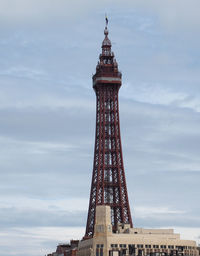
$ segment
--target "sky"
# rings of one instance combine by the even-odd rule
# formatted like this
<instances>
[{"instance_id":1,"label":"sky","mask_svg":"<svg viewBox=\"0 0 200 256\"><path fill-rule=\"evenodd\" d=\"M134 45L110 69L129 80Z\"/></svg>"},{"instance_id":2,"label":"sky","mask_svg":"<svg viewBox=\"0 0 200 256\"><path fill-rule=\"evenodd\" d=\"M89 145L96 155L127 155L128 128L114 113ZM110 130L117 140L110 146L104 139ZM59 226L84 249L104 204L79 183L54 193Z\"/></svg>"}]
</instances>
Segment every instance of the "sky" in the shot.
<instances>
[{"instance_id":1,"label":"sky","mask_svg":"<svg viewBox=\"0 0 200 256\"><path fill-rule=\"evenodd\" d=\"M122 75L123 83L119 93L122 146L129 198L134 226L148 228L173 228L185 239L193 239L200 243L200 208L199 204L200 186L200 68L200 32L199 0L131 0L72 1L66 0L0 0L0 225L0 256L42 256L55 250L58 243L67 242L71 239L79 239L83 237L85 229L92 171L95 131L95 94L92 88L92 80L104 36L105 12L109 20L109 36Z\"/></svg>"}]
</instances>

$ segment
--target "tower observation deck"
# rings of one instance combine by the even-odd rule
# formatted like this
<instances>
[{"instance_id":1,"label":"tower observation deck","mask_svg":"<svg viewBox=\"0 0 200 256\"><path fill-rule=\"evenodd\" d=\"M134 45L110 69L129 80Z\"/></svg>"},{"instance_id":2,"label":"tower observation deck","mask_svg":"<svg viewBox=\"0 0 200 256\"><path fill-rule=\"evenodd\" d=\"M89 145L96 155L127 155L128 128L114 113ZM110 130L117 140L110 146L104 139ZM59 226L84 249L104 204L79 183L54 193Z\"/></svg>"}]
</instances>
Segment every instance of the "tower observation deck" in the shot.
<instances>
[{"instance_id":1,"label":"tower observation deck","mask_svg":"<svg viewBox=\"0 0 200 256\"><path fill-rule=\"evenodd\" d=\"M118 65L114 56L114 54L111 50L111 42L108 37L107 23L104 32L105 37L102 43L102 53L100 54L98 63L96 67L96 72L93 76L93 87L96 94L96 130L94 156L93 170L89 205L86 232L84 238L85 239L93 237L96 212L96 205L109 205L111 208L111 220L113 232L116 232L118 223L128 224L132 227L132 221L129 204L124 168L123 161L120 129L118 93L121 86L121 74L118 70Z\"/></svg>"}]
</instances>

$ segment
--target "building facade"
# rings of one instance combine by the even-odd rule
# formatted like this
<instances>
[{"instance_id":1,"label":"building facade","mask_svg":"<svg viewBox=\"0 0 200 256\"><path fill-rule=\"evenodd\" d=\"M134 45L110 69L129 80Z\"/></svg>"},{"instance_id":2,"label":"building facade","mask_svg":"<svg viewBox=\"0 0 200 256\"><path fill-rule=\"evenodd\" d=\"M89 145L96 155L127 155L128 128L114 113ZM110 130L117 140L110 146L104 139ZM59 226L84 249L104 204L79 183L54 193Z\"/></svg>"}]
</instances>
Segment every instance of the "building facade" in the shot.
<instances>
[{"instance_id":1,"label":"building facade","mask_svg":"<svg viewBox=\"0 0 200 256\"><path fill-rule=\"evenodd\" d=\"M180 239L180 234L174 233L173 229L151 229L135 228L131 228L129 224L118 224L118 228L116 233L113 233L112 228L111 217L111 213L110 206L103 205L101 206L97 206L96 211L96 220L95 224L94 235L92 239L83 240L79 242L78 251L78 256L123 256L128 255L137 256L165 256L169 255L170 256L177 255L181 256L185 255L192 256L197 256L200 254L195 241L188 240L184 240Z\"/></svg>"},{"instance_id":2,"label":"building facade","mask_svg":"<svg viewBox=\"0 0 200 256\"><path fill-rule=\"evenodd\" d=\"M47 255L48 256L76 256L77 254L78 247L79 241L80 240L71 240L69 244L59 244L57 247L56 251L52 253Z\"/></svg>"}]
</instances>

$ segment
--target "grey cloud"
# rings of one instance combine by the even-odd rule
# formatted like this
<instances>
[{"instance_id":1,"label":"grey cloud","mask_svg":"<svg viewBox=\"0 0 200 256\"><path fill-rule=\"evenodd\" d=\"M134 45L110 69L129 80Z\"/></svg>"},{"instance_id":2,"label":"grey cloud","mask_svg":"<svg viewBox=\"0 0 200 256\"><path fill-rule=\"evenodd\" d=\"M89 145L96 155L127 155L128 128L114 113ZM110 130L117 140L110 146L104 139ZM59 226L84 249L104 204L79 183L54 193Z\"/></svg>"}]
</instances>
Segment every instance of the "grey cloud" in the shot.
<instances>
[{"instance_id":1,"label":"grey cloud","mask_svg":"<svg viewBox=\"0 0 200 256\"><path fill-rule=\"evenodd\" d=\"M139 218L135 219L135 225L138 227L151 227L158 228L162 226L163 224L167 227L175 227L173 226L182 227L191 227L195 228L200 227L200 219L198 218L194 218L186 216L180 216L176 217L167 215L168 216L164 216L155 218Z\"/></svg>"},{"instance_id":2,"label":"grey cloud","mask_svg":"<svg viewBox=\"0 0 200 256\"><path fill-rule=\"evenodd\" d=\"M182 30L185 29L189 31L189 28L192 29L192 26L196 27L198 26L200 21L199 19L197 10L195 10L195 7L199 6L199 2L197 0L193 0L189 2L186 0L180 1L182 0L172 1L170 0L163 3L162 2L158 2L155 0L151 0L147 2L144 0L141 1L137 0L139 1L134 1L134 4L132 1L128 1L129 6L142 8L144 10L151 12L156 12L159 18L160 23L165 27L163 28L173 31L181 28ZM192 11L189 10L194 10Z\"/></svg>"},{"instance_id":3,"label":"grey cloud","mask_svg":"<svg viewBox=\"0 0 200 256\"><path fill-rule=\"evenodd\" d=\"M110 1L109 4L107 2L103 1L94 4L92 0L87 0L83 6L80 0L73 2L61 0L60 1L50 5L47 0L37 1L32 0L28 2L23 0L17 1L18 0L12 1L12 7L14 8L9 8L9 5L7 1L1 0L1 10L0 14L4 22L13 24L15 22L21 22L28 21L34 23L44 23L51 20L55 22L56 18L62 21L78 20L82 15L82 17L93 12L103 8L106 3L108 9L124 9L124 4L123 7L121 1ZM159 18L161 23L168 29L173 30L178 28L187 29L189 30L195 26L199 25L200 19L199 20L198 9L199 4L198 0L193 0L189 2L187 0L167 1L163 3L160 3L154 0L148 1L149 2L139 0L137 1L126 1L126 6L138 9L139 8L146 12L152 13L156 13ZM81 6L81 8L77 8L77 6Z\"/></svg>"},{"instance_id":4,"label":"grey cloud","mask_svg":"<svg viewBox=\"0 0 200 256\"><path fill-rule=\"evenodd\" d=\"M96 6L90 1L86 1L85 5L81 8L77 8L77 6L81 5L81 1L72 2L68 1L61 0L58 2L49 4L49 1L45 0L40 1L36 0L37 1L32 1L32 0L28 2L23 0L20 0L20 5L18 0L12 1L12 7L14 8L9 8L9 4L7 1L1 0L1 11L0 13L4 22L8 24L12 24L16 22L20 23L24 22L35 23L39 22L40 24L52 20L52 24L56 22L55 17L62 20L64 19L69 21L71 19L75 19L76 15L84 14Z\"/></svg>"},{"instance_id":5,"label":"grey cloud","mask_svg":"<svg viewBox=\"0 0 200 256\"><path fill-rule=\"evenodd\" d=\"M137 172L133 169L127 173L127 181L129 192L129 197L131 202L131 206L134 214L134 207L142 206L151 207L160 207L163 205L167 205L173 209L177 209L187 213L182 216L185 216L187 219L190 215L195 223L195 218L198 219L200 209L197 203L199 195L198 180L199 182L200 173L191 171L187 172L172 171L170 172L158 172L151 170L150 171L147 167L146 171L141 172ZM174 218L175 223L177 219L183 215L178 213ZM167 215L163 217L167 219Z\"/></svg>"},{"instance_id":6,"label":"grey cloud","mask_svg":"<svg viewBox=\"0 0 200 256\"><path fill-rule=\"evenodd\" d=\"M83 111L81 111L82 115L79 117L80 109L72 106L72 109L70 110L59 108L55 110L51 110L47 108L38 110L27 109L23 111L21 110L1 110L0 116L2 125L0 129L3 136L11 137L15 134L14 136L23 140L45 140L49 141L50 139L54 141L57 140L76 143L76 136L81 133L89 136L92 132L92 119L93 115L90 116ZM79 123L83 123L83 126L80 127Z\"/></svg>"},{"instance_id":7,"label":"grey cloud","mask_svg":"<svg viewBox=\"0 0 200 256\"><path fill-rule=\"evenodd\" d=\"M92 169L93 149L95 121L94 114L89 115L84 109L80 119L80 110L75 107L72 116L68 110L62 109L51 110L11 111L2 111L1 120L4 120L1 130L1 134L6 137L0 142L4 145L1 151L1 168L7 171L4 177L5 181L10 178L6 178L7 173L12 174L13 178L26 174L31 176L21 178L22 182L18 180L14 187L20 191L24 191L23 187L19 187L23 181L25 185L30 180L30 189L27 190L33 194L35 184L39 188L40 184L36 182L38 177L43 182L47 173L51 173L53 179L47 182L46 189L47 193L57 188L49 185L55 177L54 173L67 179L62 183L67 182L68 175L73 175L70 170L74 169L74 175L77 175L77 184L81 184L81 180L79 175L83 175L88 185L81 185L87 193L89 189L86 189L90 182L86 177L91 174ZM198 145L194 144L198 138L198 115L190 111L186 112L175 108L159 108L155 106L133 102L126 104L123 100L121 103L121 125L125 163L128 172L131 170L136 173L143 172L147 170L152 171L188 171L199 170ZM66 188L59 186L57 194ZM66 190L74 191L71 184ZM59 177L55 179L60 183ZM80 120L82 123L81 127L79 124ZM145 157L145 161L140 160ZM25 168L20 168L22 164ZM78 157L79 161L75 161ZM15 127L14 132L12 127ZM33 187L31 183L34 182ZM10 167L14 164L13 168Z\"/></svg>"},{"instance_id":8,"label":"grey cloud","mask_svg":"<svg viewBox=\"0 0 200 256\"><path fill-rule=\"evenodd\" d=\"M24 78L28 79L35 80L35 79L40 80L46 75L45 72L40 71L42 70L36 70L30 69L26 67L20 66L16 67L12 67L9 69L5 70L1 70L0 75L1 76L6 76L20 78ZM44 79L42 79L42 80L46 80Z\"/></svg>"},{"instance_id":9,"label":"grey cloud","mask_svg":"<svg viewBox=\"0 0 200 256\"><path fill-rule=\"evenodd\" d=\"M64 227L83 226L85 223L85 219L86 213L84 212L71 212L51 210L47 211L43 210L27 209L19 209L12 207L10 208L1 208L0 211L0 226L1 228L10 227L32 227L30 228L37 227L52 227L54 226L59 227Z\"/></svg>"},{"instance_id":10,"label":"grey cloud","mask_svg":"<svg viewBox=\"0 0 200 256\"><path fill-rule=\"evenodd\" d=\"M7 174L1 175L1 182L2 184L0 190L2 195L8 195L10 196L15 195L19 197L24 195L32 197L53 198L65 197L68 198L81 195L89 198L89 192L90 182L88 177L92 178L91 177L92 166L85 166L85 165L80 157L81 162L75 169L72 162L69 166L66 162L66 166L57 164L51 162L52 167L43 162L40 167L36 166L30 166L31 162L27 164L25 160L24 168L22 169L19 164L14 162L14 163L19 165L17 168L9 169L4 169Z\"/></svg>"}]
</instances>

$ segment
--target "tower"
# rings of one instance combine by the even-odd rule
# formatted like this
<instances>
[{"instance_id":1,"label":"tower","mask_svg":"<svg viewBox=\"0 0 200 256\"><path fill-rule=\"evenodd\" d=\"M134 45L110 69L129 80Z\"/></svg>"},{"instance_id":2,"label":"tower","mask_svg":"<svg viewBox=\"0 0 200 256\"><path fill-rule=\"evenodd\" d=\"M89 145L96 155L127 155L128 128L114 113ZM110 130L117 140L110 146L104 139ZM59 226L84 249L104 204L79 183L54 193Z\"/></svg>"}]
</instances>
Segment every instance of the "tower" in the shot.
<instances>
[{"instance_id":1,"label":"tower","mask_svg":"<svg viewBox=\"0 0 200 256\"><path fill-rule=\"evenodd\" d=\"M107 18L106 19L106 26L104 32L105 37L102 43L102 53L100 54L98 63L96 67L96 72L93 78L93 87L96 94L96 131L94 155L93 171L89 205L85 239L93 236L95 220L96 208L97 205L109 205L111 208L111 220L113 232L117 231L117 224L120 223L128 224L132 227L132 222L128 198L123 161L120 131L119 113L118 92L121 85L121 74L118 70L118 65L114 57L114 54L111 50L111 42L108 37Z\"/></svg>"}]
</instances>

